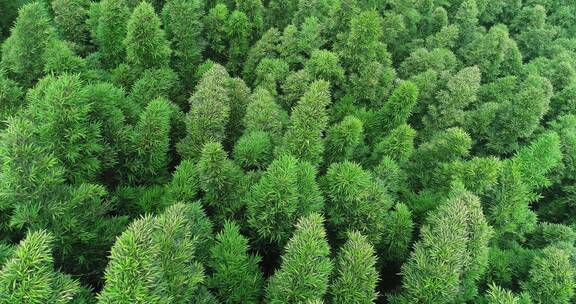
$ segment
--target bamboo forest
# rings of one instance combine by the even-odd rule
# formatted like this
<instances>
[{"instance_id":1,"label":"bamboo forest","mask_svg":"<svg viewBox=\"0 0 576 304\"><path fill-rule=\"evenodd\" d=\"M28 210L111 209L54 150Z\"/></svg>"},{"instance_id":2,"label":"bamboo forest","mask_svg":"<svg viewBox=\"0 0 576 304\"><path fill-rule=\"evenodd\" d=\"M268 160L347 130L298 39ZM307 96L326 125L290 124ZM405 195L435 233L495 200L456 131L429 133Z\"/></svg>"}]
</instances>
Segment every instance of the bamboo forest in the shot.
<instances>
[{"instance_id":1,"label":"bamboo forest","mask_svg":"<svg viewBox=\"0 0 576 304\"><path fill-rule=\"evenodd\" d=\"M576 304L576 4L575 0L0 0L0 304L382 304Z\"/></svg>"}]
</instances>

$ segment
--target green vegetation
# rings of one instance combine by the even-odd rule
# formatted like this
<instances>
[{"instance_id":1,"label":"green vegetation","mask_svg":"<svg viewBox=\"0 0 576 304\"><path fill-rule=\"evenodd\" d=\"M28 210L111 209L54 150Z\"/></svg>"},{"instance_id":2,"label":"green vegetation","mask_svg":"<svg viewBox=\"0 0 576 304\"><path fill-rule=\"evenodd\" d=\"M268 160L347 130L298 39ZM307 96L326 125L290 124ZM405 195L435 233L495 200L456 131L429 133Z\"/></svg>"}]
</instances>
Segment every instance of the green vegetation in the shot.
<instances>
[{"instance_id":1,"label":"green vegetation","mask_svg":"<svg viewBox=\"0 0 576 304\"><path fill-rule=\"evenodd\" d=\"M0 304L128 303L407 304L568 304L576 301L576 2L553 0L0 0Z\"/></svg>"}]
</instances>

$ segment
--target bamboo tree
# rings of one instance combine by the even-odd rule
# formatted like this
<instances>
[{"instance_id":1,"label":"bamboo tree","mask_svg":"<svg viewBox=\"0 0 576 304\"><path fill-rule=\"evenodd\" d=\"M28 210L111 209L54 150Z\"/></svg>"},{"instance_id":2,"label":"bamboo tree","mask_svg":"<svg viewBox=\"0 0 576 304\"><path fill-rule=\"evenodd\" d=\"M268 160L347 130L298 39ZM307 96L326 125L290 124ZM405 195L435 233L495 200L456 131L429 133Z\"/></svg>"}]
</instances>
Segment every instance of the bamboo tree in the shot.
<instances>
[{"instance_id":1,"label":"bamboo tree","mask_svg":"<svg viewBox=\"0 0 576 304\"><path fill-rule=\"evenodd\" d=\"M135 8L128 21L126 30L127 32L125 41L126 47L127 61L139 69L157 68L168 65L171 53L170 45L161 26L161 20L156 14L153 7L147 2L143 1Z\"/></svg>"},{"instance_id":2,"label":"bamboo tree","mask_svg":"<svg viewBox=\"0 0 576 304\"><path fill-rule=\"evenodd\" d=\"M80 290L80 286L78 282L67 275L54 270L51 248L53 240L52 235L46 231L40 230L40 231L28 233L25 239L16 247L12 256L4 265L0 270L0 303L73 303Z\"/></svg>"},{"instance_id":3,"label":"bamboo tree","mask_svg":"<svg viewBox=\"0 0 576 304\"><path fill-rule=\"evenodd\" d=\"M252 255L248 253L248 239L241 235L238 226L233 222L226 222L223 229L216 237L216 243L211 249L211 260L209 264L215 270L208 280L208 285L215 289L218 296L223 303L258 303L260 297L262 293L263 283L263 278L258 265L261 259L259 256Z\"/></svg>"},{"instance_id":4,"label":"bamboo tree","mask_svg":"<svg viewBox=\"0 0 576 304\"><path fill-rule=\"evenodd\" d=\"M378 279L378 273L375 267L377 259L375 255L375 250L365 237L355 231L348 233L348 240L340 250L335 264L336 279L331 285L332 303L374 303L378 295L375 290Z\"/></svg>"},{"instance_id":5,"label":"bamboo tree","mask_svg":"<svg viewBox=\"0 0 576 304\"><path fill-rule=\"evenodd\" d=\"M7 39L2 45L2 57L1 64L3 68L7 70L8 76L18 82L23 86L29 88L43 75L44 69L44 63L41 56L50 42L56 38L56 31L52 25L46 8L38 2L34 2L23 6L19 11L18 16L11 31L11 35Z\"/></svg>"},{"instance_id":6,"label":"bamboo tree","mask_svg":"<svg viewBox=\"0 0 576 304\"><path fill-rule=\"evenodd\" d=\"M315 180L316 170L308 163L302 162L289 155L282 155L271 163L262 177L256 184L252 186L247 196L247 211L249 227L253 230L258 239L266 243L271 243L283 247L294 231L294 225L299 218L321 210L324 202ZM280 218L284 220L275 220Z\"/></svg>"},{"instance_id":7,"label":"bamboo tree","mask_svg":"<svg viewBox=\"0 0 576 304\"><path fill-rule=\"evenodd\" d=\"M285 251L282 257L282 264L280 268L272 277L269 281L266 292L266 299L268 303L276 303L316 301L321 301L328 288L328 280L333 267L329 257L330 247L326 239L326 233L323 226L323 217L317 214L312 214L301 218L296 226L296 231L286 246Z\"/></svg>"}]
</instances>

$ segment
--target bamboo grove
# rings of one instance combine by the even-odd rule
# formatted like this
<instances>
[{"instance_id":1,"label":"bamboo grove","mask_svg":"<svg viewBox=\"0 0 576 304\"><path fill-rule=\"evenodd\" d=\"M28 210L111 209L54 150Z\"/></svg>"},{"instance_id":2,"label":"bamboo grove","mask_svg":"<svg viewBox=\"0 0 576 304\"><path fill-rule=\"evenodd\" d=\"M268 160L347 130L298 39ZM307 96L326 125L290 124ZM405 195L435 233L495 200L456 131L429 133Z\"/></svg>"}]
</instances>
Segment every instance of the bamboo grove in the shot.
<instances>
[{"instance_id":1,"label":"bamboo grove","mask_svg":"<svg viewBox=\"0 0 576 304\"><path fill-rule=\"evenodd\" d=\"M350 304L391 303L567 304L576 302L576 3L567 0L0 0L0 303L118 303L254 303Z\"/></svg>"}]
</instances>

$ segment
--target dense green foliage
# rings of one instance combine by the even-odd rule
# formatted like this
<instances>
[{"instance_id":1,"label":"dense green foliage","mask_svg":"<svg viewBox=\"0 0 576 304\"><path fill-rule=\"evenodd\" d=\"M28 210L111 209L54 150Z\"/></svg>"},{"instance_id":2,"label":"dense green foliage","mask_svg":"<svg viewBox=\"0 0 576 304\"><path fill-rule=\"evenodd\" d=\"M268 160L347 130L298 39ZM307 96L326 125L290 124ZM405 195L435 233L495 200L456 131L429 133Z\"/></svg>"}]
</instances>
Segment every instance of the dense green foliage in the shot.
<instances>
[{"instance_id":1,"label":"dense green foliage","mask_svg":"<svg viewBox=\"0 0 576 304\"><path fill-rule=\"evenodd\" d=\"M0 304L128 303L411 304L567 304L576 302L576 2L563 0L0 0Z\"/></svg>"}]
</instances>

